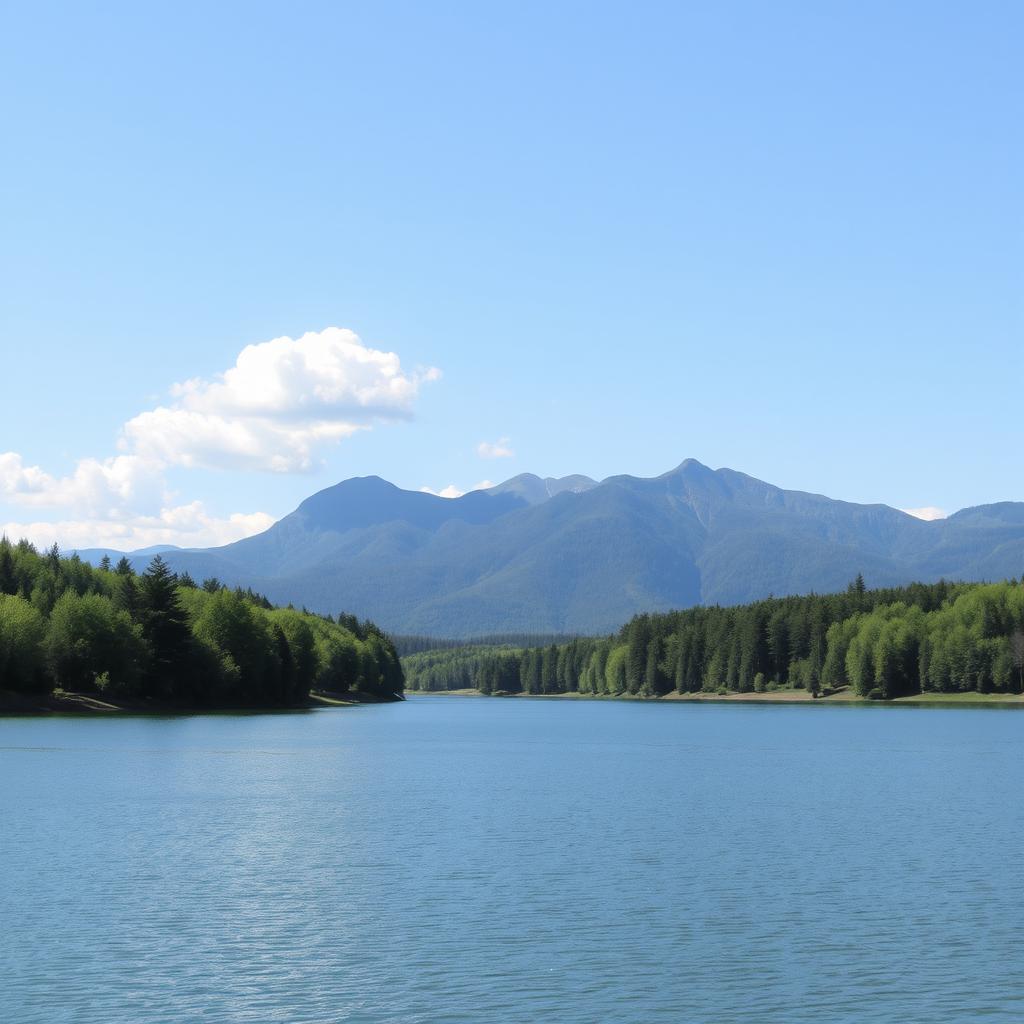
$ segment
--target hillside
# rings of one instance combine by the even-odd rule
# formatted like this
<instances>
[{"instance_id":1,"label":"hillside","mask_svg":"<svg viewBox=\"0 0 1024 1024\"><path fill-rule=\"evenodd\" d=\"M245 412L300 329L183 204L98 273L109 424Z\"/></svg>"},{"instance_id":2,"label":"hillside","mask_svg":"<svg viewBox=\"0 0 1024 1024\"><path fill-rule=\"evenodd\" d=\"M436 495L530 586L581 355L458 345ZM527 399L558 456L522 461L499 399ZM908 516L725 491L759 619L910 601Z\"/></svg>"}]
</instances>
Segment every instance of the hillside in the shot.
<instances>
[{"instance_id":1,"label":"hillside","mask_svg":"<svg viewBox=\"0 0 1024 1024\"><path fill-rule=\"evenodd\" d=\"M1024 504L1007 502L963 510L945 520L924 522L886 505L858 505L815 494L782 489L729 469L713 470L691 459L655 479L616 475L597 484L582 476L549 481L527 475L453 500L401 489L377 477L353 478L315 494L264 533L221 548L165 553L169 565L200 580L212 575L231 585L251 586L274 600L325 612L354 611L393 632L462 637L500 632L591 633L611 631L638 612L753 601L767 596L840 590L860 571L873 586L895 586L912 581L1000 579L1024 572Z\"/></svg>"},{"instance_id":2,"label":"hillside","mask_svg":"<svg viewBox=\"0 0 1024 1024\"><path fill-rule=\"evenodd\" d=\"M341 616L336 619L272 606L263 596L210 583L200 589L188 577L176 578L157 554L139 576L125 563L114 570L91 567L78 557L62 558L55 549L43 555L25 541L14 544L0 537L0 711L130 709L159 711L186 708L272 708L308 706L312 690L342 693L352 690L378 700L398 699L404 684L394 645L374 624Z\"/></svg>"}]
</instances>

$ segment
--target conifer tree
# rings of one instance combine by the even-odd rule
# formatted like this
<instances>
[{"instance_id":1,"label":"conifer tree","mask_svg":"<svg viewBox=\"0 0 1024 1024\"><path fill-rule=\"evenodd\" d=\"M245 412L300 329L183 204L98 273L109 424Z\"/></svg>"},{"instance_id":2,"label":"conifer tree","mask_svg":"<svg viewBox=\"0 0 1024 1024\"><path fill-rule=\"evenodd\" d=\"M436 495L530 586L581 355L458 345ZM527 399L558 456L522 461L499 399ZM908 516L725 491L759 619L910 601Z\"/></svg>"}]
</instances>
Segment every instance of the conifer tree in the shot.
<instances>
[{"instance_id":1,"label":"conifer tree","mask_svg":"<svg viewBox=\"0 0 1024 1024\"><path fill-rule=\"evenodd\" d=\"M152 650L153 662L153 673L158 692L168 697L176 694L188 679L191 634L186 614L177 595L176 578L160 555L156 555L141 578L140 596L141 616L144 635Z\"/></svg>"},{"instance_id":2,"label":"conifer tree","mask_svg":"<svg viewBox=\"0 0 1024 1024\"><path fill-rule=\"evenodd\" d=\"M12 595L17 594L17 583L11 546L7 538L3 537L0 541L0 593Z\"/></svg>"}]
</instances>

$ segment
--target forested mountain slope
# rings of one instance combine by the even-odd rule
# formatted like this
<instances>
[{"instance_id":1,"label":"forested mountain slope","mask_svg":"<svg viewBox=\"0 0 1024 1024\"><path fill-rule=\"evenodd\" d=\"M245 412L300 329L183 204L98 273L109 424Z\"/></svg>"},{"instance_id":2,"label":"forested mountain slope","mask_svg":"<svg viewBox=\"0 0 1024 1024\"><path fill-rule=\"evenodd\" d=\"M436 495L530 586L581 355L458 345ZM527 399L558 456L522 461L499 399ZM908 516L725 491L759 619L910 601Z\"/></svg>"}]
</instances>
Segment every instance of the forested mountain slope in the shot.
<instances>
[{"instance_id":1,"label":"forested mountain slope","mask_svg":"<svg viewBox=\"0 0 1024 1024\"><path fill-rule=\"evenodd\" d=\"M318 493L264 533L218 549L166 552L168 563L200 580L212 575L232 585L252 586L275 601L327 612L350 610L373 619L392 632L466 637L497 632L597 633L612 630L639 612L751 601L773 595L836 591L860 571L874 587L949 579L980 580L1019 576L1024 569L1024 504L1008 502L964 510L945 520L925 523L889 506L852 504L809 493L785 490L729 469L714 470L689 460L659 478L613 477L596 484L584 477L542 480L528 475L454 500L400 489L376 477L350 479Z\"/></svg>"}]
</instances>

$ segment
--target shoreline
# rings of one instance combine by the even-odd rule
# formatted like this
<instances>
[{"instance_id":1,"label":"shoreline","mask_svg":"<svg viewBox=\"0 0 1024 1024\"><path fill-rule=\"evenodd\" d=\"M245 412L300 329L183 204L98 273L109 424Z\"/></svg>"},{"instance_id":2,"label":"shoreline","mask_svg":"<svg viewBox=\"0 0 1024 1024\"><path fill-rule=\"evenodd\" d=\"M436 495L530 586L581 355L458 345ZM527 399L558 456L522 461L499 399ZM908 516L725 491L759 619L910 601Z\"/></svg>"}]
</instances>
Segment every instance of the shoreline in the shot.
<instances>
[{"instance_id":1,"label":"shoreline","mask_svg":"<svg viewBox=\"0 0 1024 1024\"><path fill-rule=\"evenodd\" d=\"M405 697L397 696L391 699L359 691L338 692L326 691L311 692L307 701L293 706L243 705L212 706L208 705L186 705L140 700L112 700L99 695L57 691L45 694L37 694L0 690L0 717L41 717L53 715L95 716L120 715L165 716L215 714L264 714L302 712L327 708L352 707L367 704L400 702Z\"/></svg>"},{"instance_id":2,"label":"shoreline","mask_svg":"<svg viewBox=\"0 0 1024 1024\"><path fill-rule=\"evenodd\" d=\"M500 699L523 698L550 700L569 700L640 701L654 703L738 703L764 704L853 705L879 707L902 706L965 706L984 707L999 706L1024 708L1024 694L991 693L985 694L975 691L948 693L922 693L886 700L870 700L852 693L847 686L825 696L814 698L805 690L779 690L775 691L719 694L698 692L681 694L674 692L658 697L650 697L633 694L606 695L574 692L551 694L506 693L495 695L487 695L476 689L439 690L429 691L406 690L407 696L455 696L478 697L496 696Z\"/></svg>"}]
</instances>

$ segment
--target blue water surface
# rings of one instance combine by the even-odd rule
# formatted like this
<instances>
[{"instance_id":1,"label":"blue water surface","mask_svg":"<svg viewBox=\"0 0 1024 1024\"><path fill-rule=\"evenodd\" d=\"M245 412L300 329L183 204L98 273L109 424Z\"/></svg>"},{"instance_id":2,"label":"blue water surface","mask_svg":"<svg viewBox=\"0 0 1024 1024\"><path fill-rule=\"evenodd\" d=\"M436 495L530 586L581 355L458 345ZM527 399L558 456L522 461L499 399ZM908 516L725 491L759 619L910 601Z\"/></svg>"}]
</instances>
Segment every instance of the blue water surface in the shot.
<instances>
[{"instance_id":1,"label":"blue water surface","mask_svg":"<svg viewBox=\"0 0 1024 1024\"><path fill-rule=\"evenodd\" d=\"M0 1020L12 1024L165 1024L169 1022L477 1022L635 1023L1024 1021L1022 840L1024 836L1024 716L1010 710L667 704L435 697L393 704L282 715L0 719Z\"/></svg>"}]
</instances>

